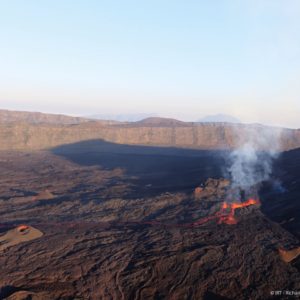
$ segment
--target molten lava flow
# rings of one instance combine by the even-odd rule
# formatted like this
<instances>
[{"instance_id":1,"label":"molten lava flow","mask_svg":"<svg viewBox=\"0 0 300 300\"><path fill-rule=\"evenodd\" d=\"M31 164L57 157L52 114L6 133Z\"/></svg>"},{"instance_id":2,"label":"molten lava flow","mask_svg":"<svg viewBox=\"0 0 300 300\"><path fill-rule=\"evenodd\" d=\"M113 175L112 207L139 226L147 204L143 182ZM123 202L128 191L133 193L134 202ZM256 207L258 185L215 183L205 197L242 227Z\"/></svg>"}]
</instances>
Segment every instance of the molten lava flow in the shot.
<instances>
[{"instance_id":1,"label":"molten lava flow","mask_svg":"<svg viewBox=\"0 0 300 300\"><path fill-rule=\"evenodd\" d=\"M219 222L217 223L224 223L232 225L233 224L237 224L237 221L235 217L235 210L239 208L247 207L253 205L258 205L260 204L259 200L252 199L248 199L247 201L240 203L232 203L228 204L225 202L223 203L221 212L222 211L227 210L229 207L230 209L230 213L224 216L220 216Z\"/></svg>"},{"instance_id":2,"label":"molten lava flow","mask_svg":"<svg viewBox=\"0 0 300 300\"><path fill-rule=\"evenodd\" d=\"M246 207L252 205L260 204L258 200L250 199L249 198L246 202L238 203L232 203L231 205L231 209L235 210L237 208L241 208Z\"/></svg>"},{"instance_id":3,"label":"molten lava flow","mask_svg":"<svg viewBox=\"0 0 300 300\"><path fill-rule=\"evenodd\" d=\"M252 199L248 199L247 201L240 203L235 203L237 202L231 203L223 202L220 211L211 216L205 217L193 223L192 226L197 226L206 223L211 220L216 219L218 220L218 224L222 224L223 223L231 225L237 224L237 221L235 217L235 211L236 209L245 207L253 205L258 205L260 204L259 200Z\"/></svg>"}]
</instances>

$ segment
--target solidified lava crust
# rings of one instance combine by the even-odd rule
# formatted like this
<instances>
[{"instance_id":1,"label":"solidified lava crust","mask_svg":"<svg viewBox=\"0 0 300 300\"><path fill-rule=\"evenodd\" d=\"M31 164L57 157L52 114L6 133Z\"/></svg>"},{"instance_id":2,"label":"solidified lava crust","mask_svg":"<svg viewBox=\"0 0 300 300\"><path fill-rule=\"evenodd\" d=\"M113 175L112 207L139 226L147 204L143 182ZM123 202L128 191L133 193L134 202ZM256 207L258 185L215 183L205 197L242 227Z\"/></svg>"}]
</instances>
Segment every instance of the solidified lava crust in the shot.
<instances>
[{"instance_id":1,"label":"solidified lava crust","mask_svg":"<svg viewBox=\"0 0 300 300\"><path fill-rule=\"evenodd\" d=\"M0 251L1 274L0 279L0 299L114 299L271 299L271 292L281 290L300 290L299 258L295 249L299 244L299 228L294 221L293 227L285 226L284 219L277 222L274 216L280 215L280 202L273 202L274 208L266 213L262 210L270 193L260 194L261 206L250 202L246 205L233 205L234 201L226 203L229 182L223 179L219 167L221 159L214 154L204 153L194 156L166 156L139 153L140 157L114 153L85 154L67 153L58 155L45 151L27 153L23 152L2 152L0 168L0 237L17 228L26 235L27 226L31 226L43 233L37 238L8 247ZM200 183L202 188L195 190Z\"/></svg>"}]
</instances>

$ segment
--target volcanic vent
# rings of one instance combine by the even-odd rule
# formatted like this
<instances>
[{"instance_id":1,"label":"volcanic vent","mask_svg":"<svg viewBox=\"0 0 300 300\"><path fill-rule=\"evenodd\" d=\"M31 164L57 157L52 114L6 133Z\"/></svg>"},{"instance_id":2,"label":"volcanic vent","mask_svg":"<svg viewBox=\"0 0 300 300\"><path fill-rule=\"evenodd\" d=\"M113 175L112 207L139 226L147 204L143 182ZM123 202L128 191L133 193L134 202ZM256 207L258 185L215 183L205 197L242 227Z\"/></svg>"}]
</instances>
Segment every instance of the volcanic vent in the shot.
<instances>
[{"instance_id":1,"label":"volcanic vent","mask_svg":"<svg viewBox=\"0 0 300 300\"><path fill-rule=\"evenodd\" d=\"M213 179L211 178L206 181L206 183L200 187L195 188L194 195L195 200L206 201L211 202L210 208L208 216L203 217L192 223L193 226L198 226L206 223L213 220L219 224L224 224L233 225L238 223L238 219L236 215L238 210L252 206L259 206L260 204L256 191L256 188L250 188L248 192L237 188L233 188L229 180L225 179ZM251 194L251 190L256 192L253 192L253 196L246 198L246 195ZM219 206L219 208L216 212L212 212L215 210L215 206ZM213 205L214 201L218 204ZM235 195L240 195L236 198Z\"/></svg>"}]
</instances>

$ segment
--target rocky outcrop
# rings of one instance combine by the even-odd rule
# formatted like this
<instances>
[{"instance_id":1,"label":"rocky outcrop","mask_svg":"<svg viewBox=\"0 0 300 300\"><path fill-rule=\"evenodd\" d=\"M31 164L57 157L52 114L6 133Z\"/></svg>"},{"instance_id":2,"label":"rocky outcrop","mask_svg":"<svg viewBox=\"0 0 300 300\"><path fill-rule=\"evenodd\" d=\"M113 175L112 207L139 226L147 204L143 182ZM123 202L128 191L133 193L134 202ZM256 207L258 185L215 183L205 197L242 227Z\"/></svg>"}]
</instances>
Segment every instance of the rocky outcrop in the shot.
<instances>
[{"instance_id":1,"label":"rocky outcrop","mask_svg":"<svg viewBox=\"0 0 300 300\"><path fill-rule=\"evenodd\" d=\"M225 190L229 188L231 182L227 179L220 179L208 178L203 186L196 187L194 191L194 196L196 200L200 199L214 196L218 197L222 197L224 194Z\"/></svg>"},{"instance_id":2,"label":"rocky outcrop","mask_svg":"<svg viewBox=\"0 0 300 300\"><path fill-rule=\"evenodd\" d=\"M279 249L279 254L282 260L288 263L292 261L297 258L300 254L300 247L295 248L290 250Z\"/></svg>"},{"instance_id":3,"label":"rocky outcrop","mask_svg":"<svg viewBox=\"0 0 300 300\"><path fill-rule=\"evenodd\" d=\"M194 191L194 198L198 200L201 199L203 191L203 188L201 187L196 187Z\"/></svg>"},{"instance_id":4,"label":"rocky outcrop","mask_svg":"<svg viewBox=\"0 0 300 300\"><path fill-rule=\"evenodd\" d=\"M40 200L48 200L53 199L55 198L55 194L54 196L47 188L46 190L42 191L35 196L34 195L33 200L37 201Z\"/></svg>"}]
</instances>

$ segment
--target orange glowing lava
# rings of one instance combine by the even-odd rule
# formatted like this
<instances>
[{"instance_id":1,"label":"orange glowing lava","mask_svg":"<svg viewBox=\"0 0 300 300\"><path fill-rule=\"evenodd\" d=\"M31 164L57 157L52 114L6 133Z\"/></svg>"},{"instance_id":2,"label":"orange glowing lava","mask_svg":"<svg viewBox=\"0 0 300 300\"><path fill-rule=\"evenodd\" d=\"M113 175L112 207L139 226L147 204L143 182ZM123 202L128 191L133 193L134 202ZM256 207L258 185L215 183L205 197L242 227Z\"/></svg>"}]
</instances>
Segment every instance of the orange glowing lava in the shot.
<instances>
[{"instance_id":1,"label":"orange glowing lava","mask_svg":"<svg viewBox=\"0 0 300 300\"><path fill-rule=\"evenodd\" d=\"M253 205L258 205L260 204L259 200L252 199L248 199L247 201L239 203L233 202L235 203L229 203L224 202L222 206L222 211L227 210L229 207L230 209L229 214L220 216L218 223L224 223L232 225L233 224L237 224L237 221L235 217L235 210L239 208L247 207Z\"/></svg>"},{"instance_id":2,"label":"orange glowing lava","mask_svg":"<svg viewBox=\"0 0 300 300\"><path fill-rule=\"evenodd\" d=\"M228 208L228 204L225 202L223 202L222 206L222 210L224 210Z\"/></svg>"},{"instance_id":3,"label":"orange glowing lava","mask_svg":"<svg viewBox=\"0 0 300 300\"><path fill-rule=\"evenodd\" d=\"M240 208L247 207L247 206L259 204L259 201L258 200L250 199L245 202L239 203L232 203L231 205L231 209L236 210L234 209Z\"/></svg>"},{"instance_id":4,"label":"orange glowing lava","mask_svg":"<svg viewBox=\"0 0 300 300\"><path fill-rule=\"evenodd\" d=\"M216 213L213 215L206 217L200 219L192 224L194 226L198 226L208 222L209 221L216 219L219 225L220 224L226 224L233 225L238 223L237 219L235 217L235 210L241 208L253 205L259 205L261 201L253 199L248 199L247 201L240 203L236 203L238 202L231 203L223 202L222 207L221 205L221 210Z\"/></svg>"}]
</instances>

